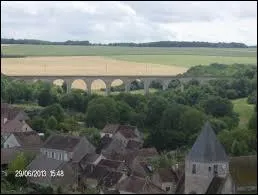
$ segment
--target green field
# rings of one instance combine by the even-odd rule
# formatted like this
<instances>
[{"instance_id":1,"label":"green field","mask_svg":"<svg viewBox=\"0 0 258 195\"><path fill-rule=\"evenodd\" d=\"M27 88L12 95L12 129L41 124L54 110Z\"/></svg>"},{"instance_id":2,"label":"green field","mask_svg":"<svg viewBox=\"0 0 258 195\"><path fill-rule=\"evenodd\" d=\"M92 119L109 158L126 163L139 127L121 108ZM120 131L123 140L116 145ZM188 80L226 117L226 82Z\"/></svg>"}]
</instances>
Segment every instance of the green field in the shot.
<instances>
[{"instance_id":1,"label":"green field","mask_svg":"<svg viewBox=\"0 0 258 195\"><path fill-rule=\"evenodd\" d=\"M186 67L190 67L194 65L200 65L198 64L206 65L217 62L218 63L232 64L235 63L256 64L257 60L256 56L257 50L256 48L187 48L173 48L151 47L120 47L98 46L65 46L43 45L9 45L5 46L2 46L2 51L4 55L33 56L103 56L114 59L126 61L137 62L152 63L156 64L173 65Z\"/></svg>"},{"instance_id":2,"label":"green field","mask_svg":"<svg viewBox=\"0 0 258 195\"><path fill-rule=\"evenodd\" d=\"M239 125L240 128L244 128L247 127L249 120L251 117L254 111L254 105L250 104L247 103L247 98L240 98L242 99L233 100L232 102L234 106L234 111L238 113L240 118Z\"/></svg>"}]
</instances>

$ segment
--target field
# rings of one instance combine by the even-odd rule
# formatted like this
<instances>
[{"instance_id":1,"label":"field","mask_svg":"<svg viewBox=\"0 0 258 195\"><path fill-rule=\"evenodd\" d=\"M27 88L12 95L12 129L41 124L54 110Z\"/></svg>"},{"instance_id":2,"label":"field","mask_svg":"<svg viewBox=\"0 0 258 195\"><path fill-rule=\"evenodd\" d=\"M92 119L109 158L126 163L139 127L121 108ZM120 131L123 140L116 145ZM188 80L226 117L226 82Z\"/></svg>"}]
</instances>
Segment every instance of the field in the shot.
<instances>
[{"instance_id":1,"label":"field","mask_svg":"<svg viewBox=\"0 0 258 195\"><path fill-rule=\"evenodd\" d=\"M242 99L233 100L232 102L234 106L234 111L238 113L240 118L239 125L240 128L244 128L247 127L249 120L251 117L254 111L254 105L250 104L247 103L247 98L240 98Z\"/></svg>"},{"instance_id":2,"label":"field","mask_svg":"<svg viewBox=\"0 0 258 195\"><path fill-rule=\"evenodd\" d=\"M197 65L206 65L217 62L218 63L231 64L235 63L256 64L257 60L256 56L257 48L248 48L244 49L234 48L160 48L154 47L150 48L130 47L87 46L64 46L42 45L2 45L2 52L6 55L28 56L23 58L1 58L2 73L11 74L64 74L68 75L73 74L106 74L134 75L153 74L169 74L173 75L185 72L189 67ZM106 86L100 81L95 81L92 86L94 90ZM85 89L85 85L83 81L75 81L73 86L78 88ZM114 82L113 86L120 84L122 82Z\"/></svg>"}]
</instances>

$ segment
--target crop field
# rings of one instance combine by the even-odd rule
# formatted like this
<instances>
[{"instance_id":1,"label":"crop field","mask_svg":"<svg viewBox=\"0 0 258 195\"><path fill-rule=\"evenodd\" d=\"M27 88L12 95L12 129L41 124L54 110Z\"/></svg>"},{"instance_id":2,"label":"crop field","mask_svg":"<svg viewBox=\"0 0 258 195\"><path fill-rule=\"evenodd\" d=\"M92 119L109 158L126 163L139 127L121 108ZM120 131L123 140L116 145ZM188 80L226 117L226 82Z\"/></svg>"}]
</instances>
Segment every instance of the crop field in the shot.
<instances>
[{"instance_id":1,"label":"crop field","mask_svg":"<svg viewBox=\"0 0 258 195\"><path fill-rule=\"evenodd\" d=\"M247 98L240 98L242 99L233 100L232 102L234 106L234 111L238 113L240 118L239 125L240 128L244 128L247 127L249 120L251 117L254 111L254 105L250 104L247 103Z\"/></svg>"},{"instance_id":2,"label":"crop field","mask_svg":"<svg viewBox=\"0 0 258 195\"><path fill-rule=\"evenodd\" d=\"M185 48L137 47L120 47L98 46L65 46L43 45L1 45L3 55L27 56L22 58L1 58L2 72L6 74L22 74L26 75L35 74L65 74L63 75L80 74L98 75L115 74L124 75L169 74L173 75L185 72L189 67L197 65L207 65L211 63L216 63L232 64L237 63L252 64L256 64L257 60L256 56L257 48L246 48L242 49L238 48ZM73 83L73 87L84 89L86 87L83 81L78 80ZM105 87L104 83L100 81L95 81L92 86L93 90ZM121 84L121 82L114 82L112 86Z\"/></svg>"}]
</instances>

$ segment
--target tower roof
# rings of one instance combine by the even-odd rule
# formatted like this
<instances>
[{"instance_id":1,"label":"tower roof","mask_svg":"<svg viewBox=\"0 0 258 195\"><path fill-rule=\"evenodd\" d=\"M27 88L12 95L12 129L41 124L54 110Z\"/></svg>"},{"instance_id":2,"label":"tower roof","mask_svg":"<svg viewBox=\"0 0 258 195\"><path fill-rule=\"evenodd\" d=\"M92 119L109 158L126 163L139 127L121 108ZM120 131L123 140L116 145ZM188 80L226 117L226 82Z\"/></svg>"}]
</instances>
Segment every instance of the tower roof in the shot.
<instances>
[{"instance_id":1,"label":"tower roof","mask_svg":"<svg viewBox=\"0 0 258 195\"><path fill-rule=\"evenodd\" d=\"M216 135L213 130L210 123L207 121L204 125L200 134L196 140L191 150L185 159L200 162L223 162L228 161L228 157L221 143L217 140Z\"/></svg>"}]
</instances>

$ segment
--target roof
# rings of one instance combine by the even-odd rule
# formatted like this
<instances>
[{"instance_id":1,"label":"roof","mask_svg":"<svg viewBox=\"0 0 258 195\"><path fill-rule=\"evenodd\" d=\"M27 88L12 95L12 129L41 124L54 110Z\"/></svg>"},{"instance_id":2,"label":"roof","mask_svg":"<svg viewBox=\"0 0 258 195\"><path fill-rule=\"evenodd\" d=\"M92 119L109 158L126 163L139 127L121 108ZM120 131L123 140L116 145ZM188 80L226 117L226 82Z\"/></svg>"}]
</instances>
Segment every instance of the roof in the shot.
<instances>
[{"instance_id":1,"label":"roof","mask_svg":"<svg viewBox=\"0 0 258 195\"><path fill-rule=\"evenodd\" d=\"M16 118L18 120L26 120L30 118L28 116L22 109L14 107L12 105L5 103L1 103L1 119L3 118L7 118L8 120L12 120Z\"/></svg>"},{"instance_id":2,"label":"roof","mask_svg":"<svg viewBox=\"0 0 258 195\"><path fill-rule=\"evenodd\" d=\"M79 143L81 139L80 137L67 135L52 135L47 139L42 147L45 148L49 148L54 149L63 150L67 151L72 152Z\"/></svg>"},{"instance_id":3,"label":"roof","mask_svg":"<svg viewBox=\"0 0 258 195\"><path fill-rule=\"evenodd\" d=\"M100 182L100 183L98 184L103 185L108 188L109 188L115 185L120 180L123 175L121 172L110 171Z\"/></svg>"},{"instance_id":4,"label":"roof","mask_svg":"<svg viewBox=\"0 0 258 195\"><path fill-rule=\"evenodd\" d=\"M141 178L135 176L131 176L122 180L118 185L118 190L121 191L132 193L141 193L139 194L146 193L151 193L155 194L156 193L161 193L161 194L165 193L162 189L155 185L151 182Z\"/></svg>"},{"instance_id":5,"label":"roof","mask_svg":"<svg viewBox=\"0 0 258 195\"><path fill-rule=\"evenodd\" d=\"M96 150L96 153L100 153L101 151L102 150L108 148L108 147L112 141L112 137L111 139L109 136L105 136L101 138L100 143Z\"/></svg>"},{"instance_id":6,"label":"roof","mask_svg":"<svg viewBox=\"0 0 258 195\"><path fill-rule=\"evenodd\" d=\"M83 176L84 177L98 180L99 181L105 176L109 173L109 172L106 167L100 166L89 165L84 169Z\"/></svg>"},{"instance_id":7,"label":"roof","mask_svg":"<svg viewBox=\"0 0 258 195\"><path fill-rule=\"evenodd\" d=\"M101 154L90 153L92 154L86 154L82 159L80 162L81 163L93 163L97 160L100 155Z\"/></svg>"},{"instance_id":8,"label":"roof","mask_svg":"<svg viewBox=\"0 0 258 195\"><path fill-rule=\"evenodd\" d=\"M120 124L106 124L102 131L102 133L108 133L113 134L117 132L119 125Z\"/></svg>"},{"instance_id":9,"label":"roof","mask_svg":"<svg viewBox=\"0 0 258 195\"><path fill-rule=\"evenodd\" d=\"M215 178L214 176L206 192L206 194L221 194L221 190L226 180L226 178L219 177L215 176Z\"/></svg>"},{"instance_id":10,"label":"roof","mask_svg":"<svg viewBox=\"0 0 258 195\"><path fill-rule=\"evenodd\" d=\"M157 148L151 147L153 148L142 148L139 150L138 151L137 155L139 156L150 157L154 157L158 155L159 155L156 149Z\"/></svg>"},{"instance_id":11,"label":"roof","mask_svg":"<svg viewBox=\"0 0 258 195\"><path fill-rule=\"evenodd\" d=\"M100 166L108 167L109 168L118 169L123 163L122 161L112 160L107 159L103 159L97 164Z\"/></svg>"},{"instance_id":12,"label":"roof","mask_svg":"<svg viewBox=\"0 0 258 195\"><path fill-rule=\"evenodd\" d=\"M132 138L136 138L137 136L134 131L135 127L124 125L120 125L118 129L118 132L122 134L125 138L129 139Z\"/></svg>"},{"instance_id":13,"label":"roof","mask_svg":"<svg viewBox=\"0 0 258 195\"><path fill-rule=\"evenodd\" d=\"M62 170L62 166L63 166L68 162L53 159L51 158L47 158L46 156L42 155L38 155L27 167L26 169L29 170L43 170L47 172L46 177L33 177L27 178L32 182L41 183L46 183L50 182L51 177L49 173L50 173L50 170Z\"/></svg>"},{"instance_id":14,"label":"roof","mask_svg":"<svg viewBox=\"0 0 258 195\"><path fill-rule=\"evenodd\" d=\"M108 145L107 147L103 149L106 153L110 153L114 152L121 153L125 153L126 149L123 144L122 141L121 141L117 139L113 139Z\"/></svg>"},{"instance_id":15,"label":"roof","mask_svg":"<svg viewBox=\"0 0 258 195\"><path fill-rule=\"evenodd\" d=\"M23 146L32 146L34 145L39 146L43 143L40 137L37 133L38 132L32 131L28 131L30 132L17 132L13 133L13 134L17 140L20 145Z\"/></svg>"},{"instance_id":16,"label":"roof","mask_svg":"<svg viewBox=\"0 0 258 195\"><path fill-rule=\"evenodd\" d=\"M223 147L216 137L216 136L209 122L206 122L203 127L201 132L188 155L187 155L186 159L188 160L200 162L228 162L228 157Z\"/></svg>"},{"instance_id":17,"label":"roof","mask_svg":"<svg viewBox=\"0 0 258 195\"><path fill-rule=\"evenodd\" d=\"M1 148L1 165L6 164L8 164L14 160L20 152L19 148L18 147L14 147L12 148Z\"/></svg>"},{"instance_id":18,"label":"roof","mask_svg":"<svg viewBox=\"0 0 258 195\"><path fill-rule=\"evenodd\" d=\"M177 177L175 173L170 169L166 168L168 169L163 168L161 169L160 170L159 168L158 173L162 182L177 182Z\"/></svg>"},{"instance_id":19,"label":"roof","mask_svg":"<svg viewBox=\"0 0 258 195\"><path fill-rule=\"evenodd\" d=\"M18 120L9 120L11 121L7 121L3 126L2 125L1 132L5 133L20 132L22 131L22 126L23 128L24 124Z\"/></svg>"},{"instance_id":20,"label":"roof","mask_svg":"<svg viewBox=\"0 0 258 195\"><path fill-rule=\"evenodd\" d=\"M131 149L139 149L142 145L142 143L134 140L129 140L127 144L126 148Z\"/></svg>"},{"instance_id":21,"label":"roof","mask_svg":"<svg viewBox=\"0 0 258 195\"><path fill-rule=\"evenodd\" d=\"M237 186L257 186L257 158L256 154L251 156L231 157L230 160L229 164L230 174Z\"/></svg>"},{"instance_id":22,"label":"roof","mask_svg":"<svg viewBox=\"0 0 258 195\"><path fill-rule=\"evenodd\" d=\"M107 167L96 165L97 166L92 165L88 165L84 171L83 173L83 177L97 180L98 181L98 185L102 185L106 187L111 187L115 185L120 180L123 175L123 174L119 172L113 171L108 170Z\"/></svg>"}]
</instances>

